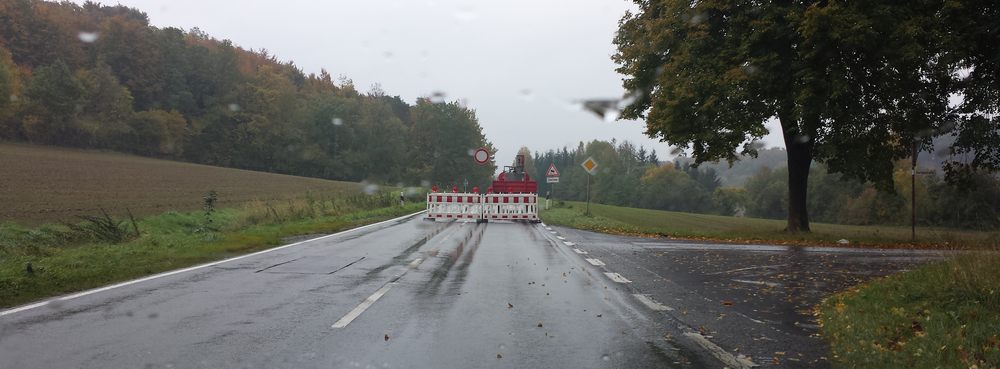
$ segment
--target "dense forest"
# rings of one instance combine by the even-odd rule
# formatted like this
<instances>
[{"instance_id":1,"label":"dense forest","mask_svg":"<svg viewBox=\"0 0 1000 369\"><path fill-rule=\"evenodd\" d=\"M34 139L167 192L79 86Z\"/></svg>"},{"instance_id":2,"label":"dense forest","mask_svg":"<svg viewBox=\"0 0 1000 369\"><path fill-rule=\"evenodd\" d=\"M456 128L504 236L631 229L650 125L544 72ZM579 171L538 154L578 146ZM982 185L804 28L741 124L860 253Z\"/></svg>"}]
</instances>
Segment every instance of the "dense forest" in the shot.
<instances>
[{"instance_id":1,"label":"dense forest","mask_svg":"<svg viewBox=\"0 0 1000 369\"><path fill-rule=\"evenodd\" d=\"M0 140L110 150L222 166L342 180L368 180L397 184L456 183L466 176L474 183L487 183L496 166L476 166L468 156L469 149L490 145L483 134L474 111L459 103L421 97L412 105L375 87L361 94L347 77L334 78L326 71L306 74L292 62L282 62L265 50L246 50L227 40L218 40L197 29L158 28L150 25L147 15L136 9L88 2L82 5L26 0L0 0L0 97L0 123Z\"/></svg>"},{"instance_id":2,"label":"dense forest","mask_svg":"<svg viewBox=\"0 0 1000 369\"><path fill-rule=\"evenodd\" d=\"M575 148L564 148L526 155L526 167L530 174L542 182L549 164L554 163L560 172L560 183L553 185L540 184L540 193L544 195L550 190L554 199L583 201L586 195L586 171L579 165L590 156L599 164L598 173L591 178L591 200L599 203L664 210L781 219L787 215L787 170L783 162L776 166L762 165L760 161L735 162L731 169L727 163L695 166L683 158L660 163L655 153L627 142L595 141L580 144ZM823 164L815 164L810 173L808 207L812 218L818 222L870 225L874 224L903 225L910 221L910 162L904 159L895 164L892 191L878 189L875 185L828 172ZM982 230L1000 229L1000 180L988 174L979 174L973 177L971 185L961 186L944 181L940 172L931 171L920 175L916 179L917 223L926 226L942 226ZM724 171L731 171L739 176L746 172L752 172L742 184L723 184ZM770 157L785 153L782 149L761 150ZM521 152L531 152L526 147Z\"/></svg>"}]
</instances>

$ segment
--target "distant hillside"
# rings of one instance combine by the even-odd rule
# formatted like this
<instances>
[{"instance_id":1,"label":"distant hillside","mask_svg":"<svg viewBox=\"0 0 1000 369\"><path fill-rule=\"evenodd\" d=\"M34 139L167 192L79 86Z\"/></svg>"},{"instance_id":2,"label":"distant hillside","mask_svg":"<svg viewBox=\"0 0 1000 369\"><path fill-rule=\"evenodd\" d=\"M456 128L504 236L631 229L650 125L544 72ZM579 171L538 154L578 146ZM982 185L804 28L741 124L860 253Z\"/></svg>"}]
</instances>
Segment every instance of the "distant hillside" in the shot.
<instances>
[{"instance_id":1,"label":"distant hillside","mask_svg":"<svg viewBox=\"0 0 1000 369\"><path fill-rule=\"evenodd\" d=\"M786 166L787 157L784 149L780 148L761 149L757 158L742 157L730 167L728 163L724 161L716 163L704 163L698 168L705 169L710 168L715 170L720 179L722 186L729 187L742 187L749 178L763 167L776 168ZM693 158L685 157L679 157L674 160L678 161L682 164L695 162Z\"/></svg>"},{"instance_id":2,"label":"distant hillside","mask_svg":"<svg viewBox=\"0 0 1000 369\"><path fill-rule=\"evenodd\" d=\"M128 208L137 215L161 213L172 210L186 211L200 209L203 198L209 190L218 191L220 207L233 206L255 199L270 200L300 197L311 191L315 196L360 191L360 184L227 168L140 157L129 155L74 149L18 144L0 143L0 205L0 222L11 221L22 224L34 224L62 221L76 221L75 215L96 215L101 207L120 215Z\"/></svg>"},{"instance_id":3,"label":"distant hillside","mask_svg":"<svg viewBox=\"0 0 1000 369\"><path fill-rule=\"evenodd\" d=\"M761 149L757 158L743 156L730 167L728 163L724 161L717 163L703 163L699 168L711 168L715 170L721 181L723 186L732 187L742 187L749 177L764 167L774 169L786 166L786 154L784 148ZM918 156L918 168L922 171L934 171L938 173L943 173L942 167L945 162L950 159L948 149L954 140L951 136L942 136L934 139L934 152L928 152L922 151ZM695 162L693 158L685 157L678 157L674 160L682 164Z\"/></svg>"},{"instance_id":4,"label":"distant hillside","mask_svg":"<svg viewBox=\"0 0 1000 369\"><path fill-rule=\"evenodd\" d=\"M489 147L473 110L457 103L421 97L413 105L374 86L367 93L359 92L348 77L335 78L325 70L307 74L291 61L281 61L265 49L247 50L227 40L216 39L198 29L161 28L150 26L148 16L138 9L87 2L80 4L31 0L0 1L0 139L79 148L96 148L222 166L340 180L372 180L389 183L453 182L463 177L478 184L489 182L495 167L475 165L472 160L457 161L471 147Z\"/></svg>"}]
</instances>

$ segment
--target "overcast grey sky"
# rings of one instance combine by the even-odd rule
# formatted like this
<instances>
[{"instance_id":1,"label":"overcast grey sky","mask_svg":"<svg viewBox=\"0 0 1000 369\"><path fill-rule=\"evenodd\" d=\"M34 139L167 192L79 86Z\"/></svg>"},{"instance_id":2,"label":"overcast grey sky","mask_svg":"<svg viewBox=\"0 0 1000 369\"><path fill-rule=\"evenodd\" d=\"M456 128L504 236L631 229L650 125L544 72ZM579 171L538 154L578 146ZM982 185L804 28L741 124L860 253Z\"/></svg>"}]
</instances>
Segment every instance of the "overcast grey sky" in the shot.
<instances>
[{"instance_id":1,"label":"overcast grey sky","mask_svg":"<svg viewBox=\"0 0 1000 369\"><path fill-rule=\"evenodd\" d=\"M335 76L342 75L352 79L361 92L378 82L389 95L399 95L411 103L418 97L441 91L451 100L463 100L476 111L485 134L498 150L498 163L508 163L520 145L536 151L574 145L580 141L617 138L654 148L662 159L669 158L669 147L645 136L641 122L606 122L572 104L579 99L614 98L622 96L621 77L614 71L612 39L619 20L631 3L615 0L510 0L506 1L408 0L311 1L303 0L267 1L143 0L99 0L110 5L119 3L147 12L153 25L160 27L199 28L216 38L228 39L245 48L266 49L283 61L292 60L307 73L318 73L322 67ZM780 144L780 138L768 137L768 146Z\"/></svg>"}]
</instances>

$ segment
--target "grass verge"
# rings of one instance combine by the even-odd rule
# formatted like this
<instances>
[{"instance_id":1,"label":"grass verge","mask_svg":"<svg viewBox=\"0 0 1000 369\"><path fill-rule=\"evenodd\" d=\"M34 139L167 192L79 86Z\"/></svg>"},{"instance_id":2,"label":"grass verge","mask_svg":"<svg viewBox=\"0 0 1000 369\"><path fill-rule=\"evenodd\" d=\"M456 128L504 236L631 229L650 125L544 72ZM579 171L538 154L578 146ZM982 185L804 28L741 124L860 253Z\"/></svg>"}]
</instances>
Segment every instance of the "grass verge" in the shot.
<instances>
[{"instance_id":1,"label":"grass verge","mask_svg":"<svg viewBox=\"0 0 1000 369\"><path fill-rule=\"evenodd\" d=\"M77 237L67 226L50 225L29 229L10 224L0 225L0 307L9 307L44 298L97 287L108 284L261 250L281 244L283 238L294 235L331 233L400 216L422 210L425 204L418 202L399 207L391 193L373 196L359 195L352 199L264 202L251 202L240 208L188 213L170 212L138 220L139 236L128 241L115 244Z\"/></svg>"},{"instance_id":2,"label":"grass verge","mask_svg":"<svg viewBox=\"0 0 1000 369\"><path fill-rule=\"evenodd\" d=\"M1000 368L1000 262L1000 255L979 253L961 256L945 262L926 266L917 270L884 278L851 290L840 293L826 299L819 308L823 336L831 343L831 359L835 367L854 368Z\"/></svg>"},{"instance_id":3,"label":"grass verge","mask_svg":"<svg viewBox=\"0 0 1000 369\"><path fill-rule=\"evenodd\" d=\"M1000 245L1000 232L983 232L921 227L917 228L917 243L910 243L910 228L891 226L863 226L811 223L812 233L784 233L785 221L779 220L723 216L642 209L596 204L590 204L591 216L584 215L585 203L575 202L557 202L561 204L540 212L540 216L546 223L608 233L629 235L713 240L727 242L812 245L840 245L837 241L844 239L857 246L984 249L994 249Z\"/></svg>"}]
</instances>

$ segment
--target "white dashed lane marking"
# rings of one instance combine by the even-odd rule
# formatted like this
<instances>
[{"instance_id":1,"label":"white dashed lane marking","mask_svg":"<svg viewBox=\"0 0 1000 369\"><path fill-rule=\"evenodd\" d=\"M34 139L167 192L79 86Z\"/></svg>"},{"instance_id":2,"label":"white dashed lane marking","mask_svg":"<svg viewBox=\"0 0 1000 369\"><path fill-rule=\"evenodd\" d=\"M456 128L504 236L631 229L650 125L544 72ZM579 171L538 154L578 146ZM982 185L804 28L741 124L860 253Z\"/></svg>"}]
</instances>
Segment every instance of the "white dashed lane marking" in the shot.
<instances>
[{"instance_id":1,"label":"white dashed lane marking","mask_svg":"<svg viewBox=\"0 0 1000 369\"><path fill-rule=\"evenodd\" d=\"M557 239L561 240L565 240L565 237L560 236L556 236Z\"/></svg>"},{"instance_id":2,"label":"white dashed lane marking","mask_svg":"<svg viewBox=\"0 0 1000 369\"><path fill-rule=\"evenodd\" d=\"M572 242L568 241L564 241L563 243L567 246L575 246L576 244Z\"/></svg>"},{"instance_id":3,"label":"white dashed lane marking","mask_svg":"<svg viewBox=\"0 0 1000 369\"><path fill-rule=\"evenodd\" d=\"M609 278L615 282L620 283L631 283L631 281L625 278L618 273L612 273L606 272L605 275Z\"/></svg>"},{"instance_id":4,"label":"white dashed lane marking","mask_svg":"<svg viewBox=\"0 0 1000 369\"><path fill-rule=\"evenodd\" d=\"M656 301L646 294L633 294L634 297L646 306L652 310L657 311L673 311L674 309L668 306L662 304Z\"/></svg>"},{"instance_id":5,"label":"white dashed lane marking","mask_svg":"<svg viewBox=\"0 0 1000 369\"><path fill-rule=\"evenodd\" d=\"M595 266L602 266L606 265L605 263L598 259L594 258L587 258L586 261Z\"/></svg>"},{"instance_id":6,"label":"white dashed lane marking","mask_svg":"<svg viewBox=\"0 0 1000 369\"><path fill-rule=\"evenodd\" d=\"M579 254L585 255L589 253L586 251L581 250L577 248L574 248L573 251Z\"/></svg>"}]
</instances>

